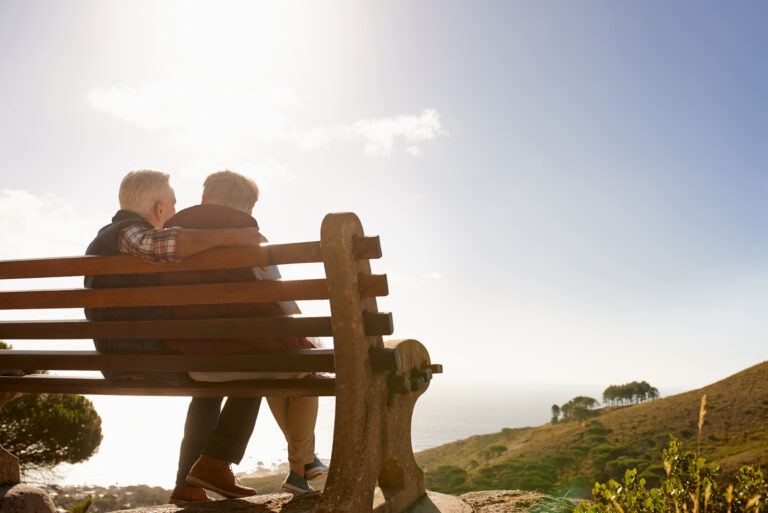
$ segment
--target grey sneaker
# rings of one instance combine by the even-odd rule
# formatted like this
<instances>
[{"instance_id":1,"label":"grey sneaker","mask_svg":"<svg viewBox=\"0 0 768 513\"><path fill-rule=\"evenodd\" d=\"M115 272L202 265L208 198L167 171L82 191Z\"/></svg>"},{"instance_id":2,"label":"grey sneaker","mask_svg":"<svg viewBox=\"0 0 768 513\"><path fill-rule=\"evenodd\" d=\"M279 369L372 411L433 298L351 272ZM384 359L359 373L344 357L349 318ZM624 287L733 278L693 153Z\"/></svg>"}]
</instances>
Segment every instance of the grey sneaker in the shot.
<instances>
[{"instance_id":1,"label":"grey sneaker","mask_svg":"<svg viewBox=\"0 0 768 513\"><path fill-rule=\"evenodd\" d=\"M305 466L305 478L309 481L313 481L322 477L328 474L329 469L327 465L326 465L315 456L314 460L310 463Z\"/></svg>"},{"instance_id":2,"label":"grey sneaker","mask_svg":"<svg viewBox=\"0 0 768 513\"><path fill-rule=\"evenodd\" d=\"M305 478L292 471L291 470L280 488L284 491L296 495L300 495L313 492L315 491L307 482Z\"/></svg>"}]
</instances>

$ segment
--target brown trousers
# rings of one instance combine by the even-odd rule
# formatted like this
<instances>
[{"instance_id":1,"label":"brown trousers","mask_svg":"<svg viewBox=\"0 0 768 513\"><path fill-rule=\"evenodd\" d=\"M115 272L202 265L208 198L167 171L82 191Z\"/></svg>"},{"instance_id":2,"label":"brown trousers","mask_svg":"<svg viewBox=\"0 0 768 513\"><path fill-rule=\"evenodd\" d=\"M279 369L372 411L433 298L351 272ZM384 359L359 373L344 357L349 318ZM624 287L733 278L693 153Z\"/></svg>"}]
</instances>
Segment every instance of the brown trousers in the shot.
<instances>
[{"instance_id":1,"label":"brown trousers","mask_svg":"<svg viewBox=\"0 0 768 513\"><path fill-rule=\"evenodd\" d=\"M288 444L288 458L291 469L303 469L305 465L312 462L315 456L315 440L314 433L318 411L318 397L268 397L267 400L274 417L283 433ZM304 378L308 373L266 372L240 372L236 373L218 372L189 372L190 376L196 381L208 381L217 382L250 379L283 378Z\"/></svg>"},{"instance_id":2,"label":"brown trousers","mask_svg":"<svg viewBox=\"0 0 768 513\"><path fill-rule=\"evenodd\" d=\"M314 433L318 409L318 397L268 397L267 401L274 417L283 433L288 444L288 456L290 468L303 470L305 465L312 462L315 456L315 437Z\"/></svg>"}]
</instances>

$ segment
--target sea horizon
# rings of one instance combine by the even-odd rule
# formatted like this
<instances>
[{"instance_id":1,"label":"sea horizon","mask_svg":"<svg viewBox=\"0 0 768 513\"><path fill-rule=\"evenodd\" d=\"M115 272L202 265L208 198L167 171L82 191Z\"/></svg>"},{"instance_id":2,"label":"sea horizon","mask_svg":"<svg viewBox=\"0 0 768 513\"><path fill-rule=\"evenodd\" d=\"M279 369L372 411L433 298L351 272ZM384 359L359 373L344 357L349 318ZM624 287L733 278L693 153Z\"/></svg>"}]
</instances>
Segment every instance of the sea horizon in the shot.
<instances>
[{"instance_id":1,"label":"sea horizon","mask_svg":"<svg viewBox=\"0 0 768 513\"><path fill-rule=\"evenodd\" d=\"M173 488L179 447L189 398L89 396L102 418L104 438L98 452L87 461L76 464L62 464L46 475L46 483L62 486L126 486L142 484ZM503 429L543 425L551 419L551 404L561 404L577 395L587 395L600 400L604 386L565 384L475 383L441 382L442 376L437 376L431 387L417 401L412 424L412 449L417 452L476 435L498 432ZM243 460L232 468L236 473L247 474L281 471L281 464L287 463L287 445L263 400L257 423ZM330 461L332 445L335 397L322 397L320 401L316 430L316 451L321 460ZM663 396L672 395L682 390L661 390Z\"/></svg>"}]
</instances>

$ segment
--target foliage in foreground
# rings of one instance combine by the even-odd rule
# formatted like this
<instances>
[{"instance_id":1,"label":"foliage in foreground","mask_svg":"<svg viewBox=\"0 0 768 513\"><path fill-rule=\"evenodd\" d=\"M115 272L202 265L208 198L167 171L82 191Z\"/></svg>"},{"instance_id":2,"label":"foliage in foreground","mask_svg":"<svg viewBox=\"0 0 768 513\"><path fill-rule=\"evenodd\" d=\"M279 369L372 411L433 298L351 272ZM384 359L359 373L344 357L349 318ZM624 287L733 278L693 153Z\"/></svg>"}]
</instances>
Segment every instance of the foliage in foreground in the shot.
<instances>
[{"instance_id":1,"label":"foliage in foreground","mask_svg":"<svg viewBox=\"0 0 768 513\"><path fill-rule=\"evenodd\" d=\"M67 509L67 513L86 513L93 504L93 495L89 494L84 500L73 505Z\"/></svg>"},{"instance_id":2,"label":"foliage in foreground","mask_svg":"<svg viewBox=\"0 0 768 513\"><path fill-rule=\"evenodd\" d=\"M759 468L745 466L740 469L735 483L726 487L717 483L719 469L717 465L708 465L692 451L681 452L681 444L673 437L663 452L664 467L668 476L661 483L660 487L646 491L646 479L638 478L636 469L627 470L621 482L611 480L606 483L596 483L593 489L594 503L581 503L573 513L667 513L671 512L714 513L767 513L768 484Z\"/></svg>"},{"instance_id":3,"label":"foliage in foreground","mask_svg":"<svg viewBox=\"0 0 768 513\"><path fill-rule=\"evenodd\" d=\"M66 394L27 394L8 404L0 411L0 445L20 458L22 467L27 470L50 468L62 462L75 463L85 461L96 452L102 439L101 420L91 401L82 396Z\"/></svg>"}]
</instances>

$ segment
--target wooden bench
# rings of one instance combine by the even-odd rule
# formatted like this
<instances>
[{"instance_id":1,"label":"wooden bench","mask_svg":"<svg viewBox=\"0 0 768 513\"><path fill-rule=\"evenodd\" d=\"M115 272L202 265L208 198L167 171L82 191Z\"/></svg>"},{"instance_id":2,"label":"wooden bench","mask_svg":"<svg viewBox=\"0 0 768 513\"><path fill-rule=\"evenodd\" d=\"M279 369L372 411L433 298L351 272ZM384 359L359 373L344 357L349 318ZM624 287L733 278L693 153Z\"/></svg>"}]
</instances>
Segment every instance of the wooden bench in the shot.
<instances>
[{"instance_id":1,"label":"wooden bench","mask_svg":"<svg viewBox=\"0 0 768 513\"><path fill-rule=\"evenodd\" d=\"M0 321L0 340L191 338L231 338L261 336L333 336L334 348L267 352L261 354L200 356L141 354L102 354L96 351L0 350L0 367L4 372L29 369L148 372L231 371L310 371L336 374L298 379L267 379L214 383L195 382L171 384L155 380L117 379L47 375L0 376L0 403L18 393L60 393L183 396L336 396L335 423L330 472L315 512L401 512L425 493L424 477L413 456L411 442L411 419L415 401L428 385L433 373L443 371L439 365L432 365L427 350L417 340L381 340L393 331L391 314L378 312L376 297L389 294L386 275L371 275L369 260L382 256L378 237L365 237L359 219L352 213L328 214L322 224L320 241L210 250L175 264L152 264L131 256L82 257L0 261L0 280L12 279L185 271L323 262L326 277L313 279L102 289L34 290L0 292L0 310L192 305L301 300L329 300L331 317L305 316L223 319L110 321L64 320ZM377 480L385 500L373 506Z\"/></svg>"}]
</instances>

